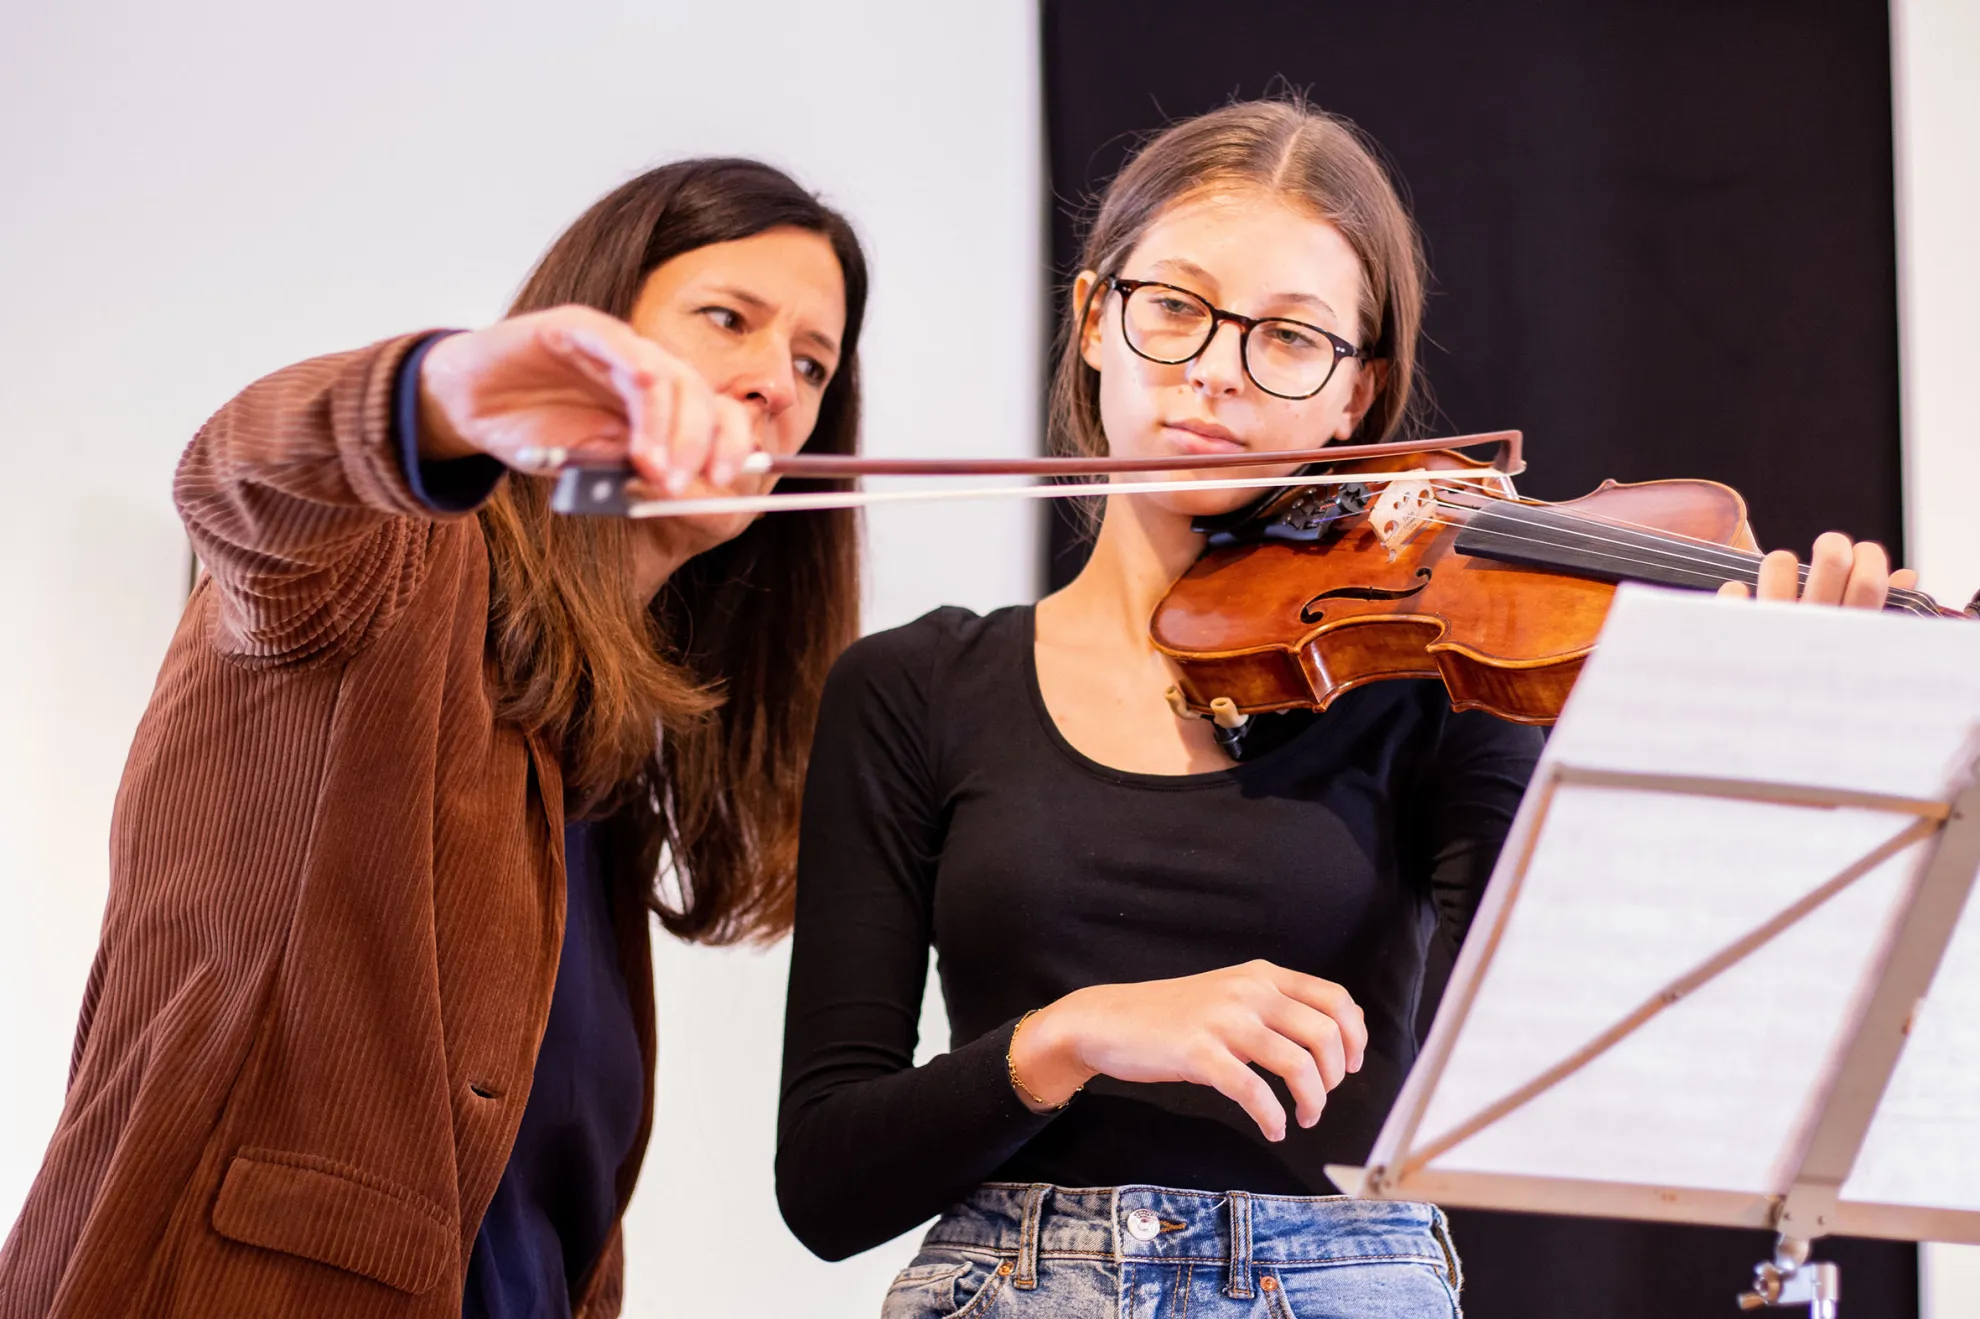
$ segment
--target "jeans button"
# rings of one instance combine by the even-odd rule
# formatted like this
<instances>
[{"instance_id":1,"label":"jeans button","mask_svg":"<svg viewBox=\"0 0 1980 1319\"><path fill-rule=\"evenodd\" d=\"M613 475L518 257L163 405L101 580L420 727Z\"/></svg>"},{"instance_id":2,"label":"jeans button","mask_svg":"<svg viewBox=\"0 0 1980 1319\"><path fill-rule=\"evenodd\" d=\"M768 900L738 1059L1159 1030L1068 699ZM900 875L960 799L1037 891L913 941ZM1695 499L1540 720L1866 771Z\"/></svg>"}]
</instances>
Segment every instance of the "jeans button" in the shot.
<instances>
[{"instance_id":1,"label":"jeans button","mask_svg":"<svg viewBox=\"0 0 1980 1319\"><path fill-rule=\"evenodd\" d=\"M1135 1209L1128 1214L1126 1220L1129 1234L1138 1241L1145 1242L1153 1240L1161 1232L1161 1223L1158 1214L1148 1209Z\"/></svg>"}]
</instances>

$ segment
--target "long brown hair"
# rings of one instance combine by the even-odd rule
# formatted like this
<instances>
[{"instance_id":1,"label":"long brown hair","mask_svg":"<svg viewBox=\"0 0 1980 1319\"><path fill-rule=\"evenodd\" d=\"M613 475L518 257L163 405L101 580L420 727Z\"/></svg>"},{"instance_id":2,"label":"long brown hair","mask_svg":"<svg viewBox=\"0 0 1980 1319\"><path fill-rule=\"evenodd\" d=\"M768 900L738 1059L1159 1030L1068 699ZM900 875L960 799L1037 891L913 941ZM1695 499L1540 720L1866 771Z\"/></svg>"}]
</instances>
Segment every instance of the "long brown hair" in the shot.
<instances>
[{"instance_id":1,"label":"long brown hair","mask_svg":"<svg viewBox=\"0 0 1980 1319\"><path fill-rule=\"evenodd\" d=\"M1420 236L1373 144L1354 124L1295 97L1236 103L1172 125L1144 145L1108 185L1089 226L1077 267L1105 278L1115 274L1152 224L1172 203L1206 190L1244 186L1273 193L1336 227L1359 257L1364 277L1359 335L1381 367L1377 393L1353 438L1370 443L1388 438L1414 420L1416 348L1422 317L1426 274ZM1107 450L1099 412L1099 374L1081 357L1080 334L1106 284L1100 282L1082 306L1068 305L1051 389L1050 428L1053 444L1062 452L1096 457Z\"/></svg>"},{"instance_id":2,"label":"long brown hair","mask_svg":"<svg viewBox=\"0 0 1980 1319\"><path fill-rule=\"evenodd\" d=\"M784 513L759 519L734 539L688 560L650 604L637 598L632 579L632 528L620 519L556 517L548 508L549 482L512 474L480 515L491 558L490 658L500 715L547 736L560 749L568 814L602 819L613 873L639 883L668 931L709 944L778 938L791 924L798 812L806 760L825 674L858 630L858 524L850 511ZM697 159L653 169L605 196L551 245L515 299L510 314L578 303L627 319L650 272L682 252L789 226L824 235L836 254L844 278L846 317L839 368L826 388L806 452L855 453L860 410L857 347L867 292L865 260L849 223L778 170L748 159ZM671 863L671 884L661 884L662 848Z\"/></svg>"}]
</instances>

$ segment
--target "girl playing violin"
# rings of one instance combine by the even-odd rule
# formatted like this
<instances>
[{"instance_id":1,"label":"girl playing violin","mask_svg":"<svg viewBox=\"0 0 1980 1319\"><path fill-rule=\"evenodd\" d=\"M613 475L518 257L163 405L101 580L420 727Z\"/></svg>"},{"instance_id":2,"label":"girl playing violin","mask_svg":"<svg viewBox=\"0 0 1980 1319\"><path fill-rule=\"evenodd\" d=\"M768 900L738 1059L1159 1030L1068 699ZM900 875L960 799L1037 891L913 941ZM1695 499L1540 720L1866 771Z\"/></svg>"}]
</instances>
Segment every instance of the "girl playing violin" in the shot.
<instances>
[{"instance_id":1,"label":"girl playing violin","mask_svg":"<svg viewBox=\"0 0 1980 1319\"><path fill-rule=\"evenodd\" d=\"M1090 561L1072 584L1035 605L980 616L949 608L852 646L827 683L804 808L776 1177L786 1222L819 1255L842 1258L941 1214L886 1300L887 1317L1015 1312L1066 1317L1135 1314L1452 1315L1461 1278L1443 1216L1434 1206L1339 1199L1322 1167L1363 1160L1410 1065L1428 939L1461 938L1540 749L1537 731L1451 708L1440 684L1384 681L1347 693L1323 715L1274 716L1234 763L1205 721L1178 717L1163 698L1176 676L1148 638L1152 609L1203 548L1191 518L1232 511L1247 495L1203 491L1107 499ZM1052 396L1058 442L1086 455L1211 454L1387 438L1409 417L1425 280L1417 233L1391 182L1352 126L1296 103L1237 104L1174 126L1149 143L1108 188L1084 247ZM1825 536L1805 591L1815 601L1880 605L1890 578L1880 549ZM937 949L953 1048L917 1068L912 1062L929 946ZM1794 559L1781 555L1761 577L1761 594L1794 598Z\"/></svg>"}]
</instances>

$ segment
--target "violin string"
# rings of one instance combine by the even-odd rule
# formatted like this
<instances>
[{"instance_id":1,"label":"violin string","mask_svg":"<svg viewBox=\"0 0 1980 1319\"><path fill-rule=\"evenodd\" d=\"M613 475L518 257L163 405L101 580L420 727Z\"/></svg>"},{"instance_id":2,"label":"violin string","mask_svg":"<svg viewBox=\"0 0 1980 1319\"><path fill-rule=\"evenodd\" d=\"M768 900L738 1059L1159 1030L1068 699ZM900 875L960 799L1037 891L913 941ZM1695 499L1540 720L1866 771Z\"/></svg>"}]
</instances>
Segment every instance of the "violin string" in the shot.
<instances>
[{"instance_id":1,"label":"violin string","mask_svg":"<svg viewBox=\"0 0 1980 1319\"><path fill-rule=\"evenodd\" d=\"M1609 515L1548 508L1546 513L1564 521L1593 524L1637 532L1652 540L1658 548L1673 542L1679 542L1702 553L1704 557L1719 556L1717 561L1732 566L1757 565L1762 556L1714 541ZM1544 507L1532 501L1515 499L1474 505L1450 504L1444 506L1471 512L1487 509L1502 511L1514 507L1528 509ZM1460 485L1441 486L1434 480L1426 484L1439 494L1476 494Z\"/></svg>"},{"instance_id":2,"label":"violin string","mask_svg":"<svg viewBox=\"0 0 1980 1319\"><path fill-rule=\"evenodd\" d=\"M1553 532L1552 538L1515 534L1500 525L1489 529L1492 535L1549 550L1596 552L1624 569L1656 570L1668 580L1675 573L1700 589L1713 589L1730 580L1756 586L1763 555L1697 537L1605 515L1549 509L1518 499L1490 499L1469 482L1473 474L1442 473L1423 483L1438 497L1432 507L1466 515L1462 518L1427 516L1422 520L1434 526L1465 526L1480 512L1496 513L1501 521L1524 522L1526 529ZM1909 588L1890 588L1886 597L1891 607L1919 615L1938 616L1941 610L1929 596ZM1379 485L1422 478L1412 473L1362 473L1365 482ZM1805 586L1810 574L1810 565L1796 562L1798 582ZM1457 503L1442 497L1461 494L1478 504ZM1587 529L1599 527L1616 534L1604 536ZM1466 484L1450 484L1454 477Z\"/></svg>"},{"instance_id":3,"label":"violin string","mask_svg":"<svg viewBox=\"0 0 1980 1319\"><path fill-rule=\"evenodd\" d=\"M1547 510L1554 516L1566 521L1595 524L1638 532L1654 540L1653 548L1661 548L1664 542L1679 541L1703 551L1709 551L1725 556L1717 561L1733 566L1757 565L1760 557L1719 543L1648 525L1607 516ZM1513 508L1528 509L1536 506L1524 500L1492 500L1474 505L1452 503L1439 499L1438 507L1469 513L1489 510L1502 512ZM1438 495L1476 495L1476 491L1460 485L1441 485L1434 479L1425 484ZM1374 474L1373 479L1381 482L1390 479L1387 474ZM1440 521L1440 525L1464 525L1460 522Z\"/></svg>"},{"instance_id":4,"label":"violin string","mask_svg":"<svg viewBox=\"0 0 1980 1319\"><path fill-rule=\"evenodd\" d=\"M1637 553L1597 550L1621 565L1687 574L1700 586L1738 580L1754 585L1763 556L1676 533L1619 520L1547 509L1547 514L1571 524L1566 527L1548 526L1532 505L1510 502L1476 506L1449 503L1439 499L1438 507L1469 513L1490 512L1520 522L1523 509L1526 529L1567 533L1564 538L1552 539L1517 535L1501 527L1490 528L1490 535L1556 550L1588 549L1592 545L1609 545ZM1920 592L1902 587L1889 590L1889 599L1908 612L1937 616L1937 603ZM1582 526L1600 526L1622 532L1639 532L1639 542L1582 531ZM1799 581L1805 585L1809 575L1809 565L1797 563ZM1438 519L1443 525L1469 525L1469 518L1457 521ZM1443 493L1457 493L1462 487L1451 487Z\"/></svg>"},{"instance_id":5,"label":"violin string","mask_svg":"<svg viewBox=\"0 0 1980 1319\"><path fill-rule=\"evenodd\" d=\"M1763 555L1704 539L1598 514L1547 510L1547 515L1571 523L1596 525L1637 532L1643 536L1653 551L1695 563L1704 563L1740 571L1740 575L1727 580L1738 580L1751 575L1750 585L1756 584ZM1913 588L1891 587L1887 598L1908 612L1935 617L1941 614L1940 606L1930 596ZM1805 586L1812 571L1812 565L1796 562L1798 583ZM1671 547L1673 542L1692 552L1686 555ZM1462 487L1453 487L1452 492L1457 493Z\"/></svg>"},{"instance_id":6,"label":"violin string","mask_svg":"<svg viewBox=\"0 0 1980 1319\"><path fill-rule=\"evenodd\" d=\"M1571 540L1544 539L1517 535L1496 526L1491 533L1504 539L1556 549L1576 548ZM1453 518L1427 515L1421 520L1430 526L1462 528L1470 525L1470 518ZM1497 503L1478 507L1438 501L1436 508L1469 514L1489 510L1498 512ZM1728 562L1720 561L1715 566L1752 569L1760 562L1757 555ZM1664 561L1614 554L1610 556L1633 566L1664 565ZM1705 559L1688 558L1689 562L1713 562ZM1629 542L1612 541L1613 545L1625 545ZM1643 528L1647 532L1656 533L1654 528ZM1672 558L1686 558L1672 553Z\"/></svg>"},{"instance_id":7,"label":"violin string","mask_svg":"<svg viewBox=\"0 0 1980 1319\"><path fill-rule=\"evenodd\" d=\"M1681 559L1660 559L1610 551L1605 554L1610 561L1624 570L1622 576L1630 576L1628 569L1642 570L1642 577L1667 581L1674 577L1689 579L1687 583L1702 589L1715 589L1729 581L1742 581L1742 576L1725 572L1725 565L1711 564L1696 566L1700 561ZM1493 527L1489 533L1498 539L1536 547L1545 550L1568 551L1587 548L1570 540L1517 534L1500 527ZM1442 522L1442 526L1467 527L1469 522Z\"/></svg>"},{"instance_id":8,"label":"violin string","mask_svg":"<svg viewBox=\"0 0 1980 1319\"><path fill-rule=\"evenodd\" d=\"M1693 558L1756 570L1764 555L1711 540L1598 513L1549 509L1550 516L1577 523L1592 524L1637 532L1654 541L1659 549L1676 541L1697 552ZM1937 613L1936 604L1922 593L1905 588L1893 588L1893 595L1901 594L1934 606L1932 612ZM1470 493L1459 486L1439 487L1432 487L1447 494ZM1797 563L1801 578L1805 582L1811 565ZM1460 508L1476 508L1470 505L1454 505ZM1520 507L1534 507L1522 502Z\"/></svg>"},{"instance_id":9,"label":"violin string","mask_svg":"<svg viewBox=\"0 0 1980 1319\"><path fill-rule=\"evenodd\" d=\"M1597 526L1639 533L1648 543L1648 548L1697 562L1713 563L1755 572L1762 560L1762 555L1709 540L1605 515L1549 509L1548 515L1571 523ZM1504 507L1451 504L1446 506L1475 512L1484 507L1511 516L1511 508L1531 508L1535 506L1520 503ZM1446 494L1462 493L1462 487L1433 487ZM1805 578L1808 565L1799 565Z\"/></svg>"},{"instance_id":10,"label":"violin string","mask_svg":"<svg viewBox=\"0 0 1980 1319\"><path fill-rule=\"evenodd\" d=\"M1668 557L1662 560L1610 554L1620 561L1636 566L1652 565L1665 566L1672 558L1684 563L1704 564L1746 572L1756 571L1761 557L1729 549L1726 557L1715 559L1705 556L1684 554L1652 541L1646 544L1589 535L1588 540L1634 549L1661 551ZM1439 500L1435 507L1468 514L1491 512L1511 516L1509 510L1533 507L1510 501L1494 501L1476 506L1457 504ZM1558 549L1577 548L1570 539L1542 539L1517 535L1496 526L1491 533L1507 539ZM1605 520L1601 525L1639 530L1649 537L1663 537L1657 528ZM1462 527L1469 525L1469 518L1458 519L1426 517L1425 521L1438 526ZM1445 493L1456 493L1460 487L1441 488L1431 486ZM1723 549L1710 542L1697 542L1702 547ZM1580 519L1574 515L1556 514L1562 517ZM1691 540L1673 534L1672 539ZM1549 527L1548 530L1576 530Z\"/></svg>"},{"instance_id":11,"label":"violin string","mask_svg":"<svg viewBox=\"0 0 1980 1319\"><path fill-rule=\"evenodd\" d=\"M1735 563L1692 555L1666 554L1654 557L1598 550L1621 568L1655 569L1668 583L1674 577L1685 579L1683 583L1710 590L1728 581L1741 581L1750 586L1757 584L1758 555ZM1921 616L1938 617L1942 611L1930 597L1909 588L1897 587L1887 590L1887 607ZM1501 527L1492 527L1490 535L1547 549L1570 551L1589 549L1589 541L1602 542L1606 538L1588 537L1578 544L1575 540L1516 535ZM1809 566L1797 564L1798 578L1804 587L1810 575ZM1607 541L1613 545L1627 542Z\"/></svg>"},{"instance_id":12,"label":"violin string","mask_svg":"<svg viewBox=\"0 0 1980 1319\"><path fill-rule=\"evenodd\" d=\"M1512 510L1527 510L1526 528L1557 532L1554 538L1518 535L1499 525L1490 529L1490 535L1551 550L1587 550L1596 545L1615 545L1623 551L1595 549L1624 569L1656 569L1667 577L1677 573L1691 585L1711 590L1729 580L1755 584L1762 556L1676 533L1619 520L1547 510L1548 514L1570 524L1566 527L1549 526L1531 512L1535 506L1506 500L1471 506L1438 500L1437 508L1470 514L1491 512L1516 521L1519 516ZM1891 588L1888 599L1907 612L1937 616L1940 610L1930 598L1906 588ZM1583 524L1640 532L1643 539L1637 542L1583 532ZM1470 519L1427 517L1423 520L1433 525L1460 527L1469 524ZM1808 565L1797 564L1800 581L1805 584L1809 571ZM1439 487L1432 481L1431 488L1456 494L1462 487ZM1684 553L1692 548L1706 553Z\"/></svg>"},{"instance_id":13,"label":"violin string","mask_svg":"<svg viewBox=\"0 0 1980 1319\"><path fill-rule=\"evenodd\" d=\"M1598 526L1638 533L1651 542L1651 548L1662 549L1675 543L1692 552L1690 556L1696 561L1721 563L1725 565L1757 568L1762 555L1710 540L1606 515L1548 509L1547 515L1572 523ZM1496 512L1508 512L1511 508L1534 509L1535 505L1519 502L1509 502L1504 506L1451 505L1473 511L1487 507ZM1462 487L1453 486L1448 488L1436 487L1441 494L1463 494ZM1679 549L1671 548L1668 553L1680 553Z\"/></svg>"}]
</instances>

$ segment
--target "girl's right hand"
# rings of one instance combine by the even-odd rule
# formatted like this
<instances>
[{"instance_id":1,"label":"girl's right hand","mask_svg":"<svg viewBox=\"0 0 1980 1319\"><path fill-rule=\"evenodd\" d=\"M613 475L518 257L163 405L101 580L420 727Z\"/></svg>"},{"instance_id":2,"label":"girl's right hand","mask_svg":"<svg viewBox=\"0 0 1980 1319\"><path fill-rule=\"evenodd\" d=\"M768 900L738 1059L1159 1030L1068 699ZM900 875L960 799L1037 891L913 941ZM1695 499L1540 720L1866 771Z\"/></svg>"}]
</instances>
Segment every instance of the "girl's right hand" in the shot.
<instances>
[{"instance_id":1,"label":"girl's right hand","mask_svg":"<svg viewBox=\"0 0 1980 1319\"><path fill-rule=\"evenodd\" d=\"M1340 985L1260 960L1199 975L1151 982L1094 986L1076 991L1032 1015L1013 1036L1009 1060L1018 1080L1048 1109L1064 1102L1094 1074L1132 1082L1186 1082L1211 1086L1243 1107L1270 1141L1285 1138L1286 1112L1268 1084L1248 1064L1255 1063L1283 1078L1294 1097L1302 1128L1318 1122L1329 1091L1361 1066L1368 1038L1362 1011Z\"/></svg>"},{"instance_id":2,"label":"girl's right hand","mask_svg":"<svg viewBox=\"0 0 1980 1319\"><path fill-rule=\"evenodd\" d=\"M697 479L715 487L729 487L745 457L756 450L756 415L738 401L715 393L697 371L614 317L583 306L564 306L510 318L479 330L450 335L431 346L420 365L420 454L433 461L486 453L511 467L540 472L540 456L561 450L566 461L601 465L629 464L646 484L679 496Z\"/></svg>"}]
</instances>

